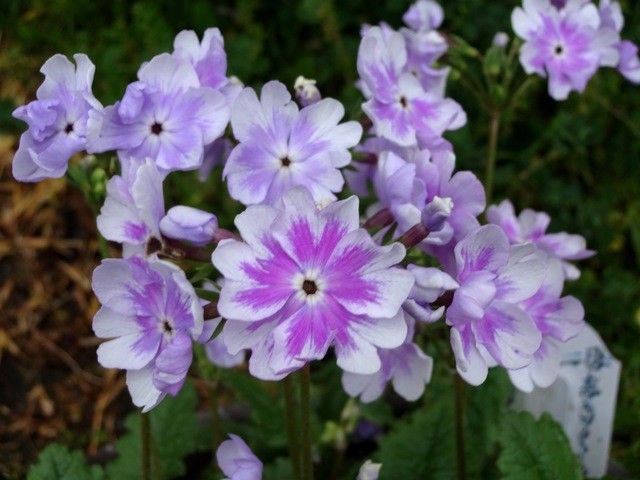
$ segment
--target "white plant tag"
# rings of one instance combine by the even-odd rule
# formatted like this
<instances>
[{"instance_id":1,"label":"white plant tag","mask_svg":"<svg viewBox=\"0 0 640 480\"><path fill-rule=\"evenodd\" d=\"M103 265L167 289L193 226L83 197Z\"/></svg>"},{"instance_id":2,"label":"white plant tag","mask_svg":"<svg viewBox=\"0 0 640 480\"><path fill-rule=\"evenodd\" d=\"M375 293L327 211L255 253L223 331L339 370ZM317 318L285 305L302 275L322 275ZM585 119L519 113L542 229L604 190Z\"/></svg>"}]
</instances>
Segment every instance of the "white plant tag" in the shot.
<instances>
[{"instance_id":1,"label":"white plant tag","mask_svg":"<svg viewBox=\"0 0 640 480\"><path fill-rule=\"evenodd\" d=\"M587 325L579 335L561 347L561 365L558 378L555 383L546 389L536 388L530 393L517 392L514 402L514 408L531 412L534 416L539 417L543 412L547 412L562 425L574 451L580 459L586 476L592 478L599 478L605 475L607 468L621 365L619 361L613 357L600 337L591 326Z\"/></svg>"}]
</instances>

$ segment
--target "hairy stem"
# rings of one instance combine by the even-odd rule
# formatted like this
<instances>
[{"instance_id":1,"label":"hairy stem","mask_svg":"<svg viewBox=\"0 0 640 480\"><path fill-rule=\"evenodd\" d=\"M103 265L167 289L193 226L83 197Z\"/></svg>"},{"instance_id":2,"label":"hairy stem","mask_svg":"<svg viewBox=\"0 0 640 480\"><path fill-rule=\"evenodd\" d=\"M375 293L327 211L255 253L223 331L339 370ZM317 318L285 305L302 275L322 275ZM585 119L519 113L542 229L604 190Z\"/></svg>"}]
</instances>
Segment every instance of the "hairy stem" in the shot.
<instances>
[{"instance_id":1,"label":"hairy stem","mask_svg":"<svg viewBox=\"0 0 640 480\"><path fill-rule=\"evenodd\" d=\"M140 467L141 465L140 476L141 480L151 480L151 450L150 446L151 440L150 423L148 414L142 413L140 415L141 441L141 458Z\"/></svg>"},{"instance_id":2,"label":"hairy stem","mask_svg":"<svg viewBox=\"0 0 640 480\"><path fill-rule=\"evenodd\" d=\"M285 402L285 421L287 430L288 444L294 479L301 479L301 474L300 453L298 440L300 435L299 430L299 426L292 374L284 378L282 383Z\"/></svg>"},{"instance_id":3,"label":"hairy stem","mask_svg":"<svg viewBox=\"0 0 640 480\"><path fill-rule=\"evenodd\" d=\"M218 378L215 378L210 385L210 401L212 436L211 435L212 446L212 450L214 458L218 447L222 441L223 437L223 433L221 427L221 420L219 412L219 404L218 400L219 396L219 382Z\"/></svg>"},{"instance_id":4,"label":"hairy stem","mask_svg":"<svg viewBox=\"0 0 640 480\"><path fill-rule=\"evenodd\" d=\"M456 441L457 463L457 480L466 480L465 440L464 435L465 383L458 373L454 371L454 385L455 411L455 429Z\"/></svg>"},{"instance_id":5,"label":"hairy stem","mask_svg":"<svg viewBox=\"0 0 640 480\"><path fill-rule=\"evenodd\" d=\"M492 109L490 116L490 120L489 139L486 162L485 179L484 183L486 195L486 204L489 205L492 199L497 153L497 148L500 125L501 112L496 109Z\"/></svg>"},{"instance_id":6,"label":"hairy stem","mask_svg":"<svg viewBox=\"0 0 640 480\"><path fill-rule=\"evenodd\" d=\"M312 448L312 443L310 427L310 387L311 383L310 376L310 366L308 362L301 371L300 379L301 427L302 459L302 480L313 480Z\"/></svg>"}]
</instances>

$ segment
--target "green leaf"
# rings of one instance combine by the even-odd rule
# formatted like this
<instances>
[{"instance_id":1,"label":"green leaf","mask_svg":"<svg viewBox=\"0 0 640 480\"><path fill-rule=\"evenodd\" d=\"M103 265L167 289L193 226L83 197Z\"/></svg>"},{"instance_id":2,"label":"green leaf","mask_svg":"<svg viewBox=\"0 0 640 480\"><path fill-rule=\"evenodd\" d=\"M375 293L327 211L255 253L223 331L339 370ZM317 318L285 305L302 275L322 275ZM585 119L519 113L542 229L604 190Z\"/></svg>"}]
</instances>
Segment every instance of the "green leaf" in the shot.
<instances>
[{"instance_id":1,"label":"green leaf","mask_svg":"<svg viewBox=\"0 0 640 480\"><path fill-rule=\"evenodd\" d=\"M495 459L498 447L497 442L499 434L501 420L508 407L508 401L513 389L506 373L501 369L491 369L487 380L481 385L477 387L469 387L465 389L468 399L465 409L465 439L468 471L478 478L494 478L498 475L495 469Z\"/></svg>"},{"instance_id":2,"label":"green leaf","mask_svg":"<svg viewBox=\"0 0 640 480\"><path fill-rule=\"evenodd\" d=\"M283 479L294 478L292 474L292 468L290 459L285 457L278 457L271 463L264 466L263 473L263 480L281 480Z\"/></svg>"},{"instance_id":3,"label":"green leaf","mask_svg":"<svg viewBox=\"0 0 640 480\"><path fill-rule=\"evenodd\" d=\"M502 451L498 460L498 466L503 475L503 480L578 480L583 478L580 466L577 458L571 450L569 443L560 426L546 413L537 422L529 412L515 412L511 411L504 414L499 440L502 447Z\"/></svg>"},{"instance_id":4,"label":"green leaf","mask_svg":"<svg viewBox=\"0 0 640 480\"><path fill-rule=\"evenodd\" d=\"M382 439L377 457L382 464L380 479L385 480L417 478L424 480L448 480L455 477L455 454L453 440L453 414L450 403L445 402L438 404L429 404L412 415L409 420L402 423Z\"/></svg>"},{"instance_id":5,"label":"green leaf","mask_svg":"<svg viewBox=\"0 0 640 480\"><path fill-rule=\"evenodd\" d=\"M86 461L82 453L78 451L72 451L63 445L57 444L51 444L40 453L36 464L31 467L26 480L101 480L105 478L102 468L98 466L89 466Z\"/></svg>"},{"instance_id":6,"label":"green leaf","mask_svg":"<svg viewBox=\"0 0 640 480\"><path fill-rule=\"evenodd\" d=\"M280 385L269 385L270 391L266 384L248 375L241 375L231 370L220 370L220 379L224 386L234 392L237 398L247 403L251 411L252 422L245 433L249 438L254 438L256 444L275 448L284 447L287 442L284 421L285 416Z\"/></svg>"},{"instance_id":7,"label":"green leaf","mask_svg":"<svg viewBox=\"0 0 640 480\"><path fill-rule=\"evenodd\" d=\"M195 389L191 383L187 382L177 397L166 397L160 404L150 412L152 468L152 479L170 479L185 473L184 457L198 450L199 427L196 415L197 398ZM138 480L140 470L140 414L136 412L128 416L125 422L128 432L117 442L118 458L108 466L107 471L109 478L124 480Z\"/></svg>"}]
</instances>

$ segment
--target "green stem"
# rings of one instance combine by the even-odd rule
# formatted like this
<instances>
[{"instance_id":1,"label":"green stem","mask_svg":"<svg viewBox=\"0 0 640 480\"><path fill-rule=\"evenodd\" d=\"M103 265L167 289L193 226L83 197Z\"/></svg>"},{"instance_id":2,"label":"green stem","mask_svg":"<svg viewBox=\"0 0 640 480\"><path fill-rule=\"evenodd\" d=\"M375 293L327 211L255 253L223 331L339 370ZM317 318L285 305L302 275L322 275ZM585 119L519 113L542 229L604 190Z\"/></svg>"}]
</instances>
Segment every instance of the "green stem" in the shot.
<instances>
[{"instance_id":1,"label":"green stem","mask_svg":"<svg viewBox=\"0 0 640 480\"><path fill-rule=\"evenodd\" d=\"M292 375L288 375L283 380L283 390L285 401L285 419L287 431L289 451L293 472L293 477L300 480L301 476L300 454L298 441L299 435L298 428L297 414Z\"/></svg>"},{"instance_id":2,"label":"green stem","mask_svg":"<svg viewBox=\"0 0 640 480\"><path fill-rule=\"evenodd\" d=\"M302 459L302 480L313 480L313 472L310 423L310 387L311 383L310 376L310 366L308 362L301 371L300 379L301 427Z\"/></svg>"},{"instance_id":3,"label":"green stem","mask_svg":"<svg viewBox=\"0 0 640 480\"><path fill-rule=\"evenodd\" d=\"M464 426L465 390L465 385L464 381L456 371L454 375L455 418L456 449L457 455L457 480L466 480L466 462L465 449Z\"/></svg>"},{"instance_id":4,"label":"green stem","mask_svg":"<svg viewBox=\"0 0 640 480\"><path fill-rule=\"evenodd\" d=\"M489 205L492 199L497 155L497 148L500 125L501 112L496 109L492 109L490 116L489 139L486 162L485 179L486 204Z\"/></svg>"},{"instance_id":5,"label":"green stem","mask_svg":"<svg viewBox=\"0 0 640 480\"><path fill-rule=\"evenodd\" d=\"M210 402L212 429L212 451L215 458L216 451L222 440L221 418L219 412L219 405L218 401L219 393L219 381L216 377L212 382L210 388ZM216 376L217 378L217 371Z\"/></svg>"},{"instance_id":6,"label":"green stem","mask_svg":"<svg viewBox=\"0 0 640 480\"><path fill-rule=\"evenodd\" d=\"M145 413L141 413L140 416L141 440L141 461L140 463L141 467L140 476L141 480L151 480L151 467L150 456L151 451L150 447L151 437L149 416Z\"/></svg>"}]
</instances>

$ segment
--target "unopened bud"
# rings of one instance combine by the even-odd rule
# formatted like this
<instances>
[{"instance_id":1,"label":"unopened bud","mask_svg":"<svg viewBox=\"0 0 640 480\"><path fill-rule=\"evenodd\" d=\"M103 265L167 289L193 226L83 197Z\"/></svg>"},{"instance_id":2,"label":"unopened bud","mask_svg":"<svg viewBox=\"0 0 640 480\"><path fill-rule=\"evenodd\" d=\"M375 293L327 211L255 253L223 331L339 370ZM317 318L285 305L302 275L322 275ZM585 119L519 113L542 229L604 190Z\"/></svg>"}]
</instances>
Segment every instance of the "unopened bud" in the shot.
<instances>
[{"instance_id":1,"label":"unopened bud","mask_svg":"<svg viewBox=\"0 0 640 480\"><path fill-rule=\"evenodd\" d=\"M421 219L424 226L431 232L436 232L441 230L444 226L445 222L451 214L454 206L453 201L448 197L443 198L435 196L431 202L423 209Z\"/></svg>"},{"instance_id":2,"label":"unopened bud","mask_svg":"<svg viewBox=\"0 0 640 480\"><path fill-rule=\"evenodd\" d=\"M320 92L316 85L316 80L312 79L308 79L302 76L298 76L295 81L294 86L296 97L301 106L304 107L318 102L321 98Z\"/></svg>"},{"instance_id":3,"label":"unopened bud","mask_svg":"<svg viewBox=\"0 0 640 480\"><path fill-rule=\"evenodd\" d=\"M500 48L505 48L508 44L510 39L508 34L504 32L500 31L502 32L497 32L494 36L492 43L493 46Z\"/></svg>"},{"instance_id":4,"label":"unopened bud","mask_svg":"<svg viewBox=\"0 0 640 480\"><path fill-rule=\"evenodd\" d=\"M169 238L188 241L198 245L202 245L211 242L218 227L218 222L216 216L210 213L194 208L186 206L177 206L170 209L160 221L160 229L163 235Z\"/></svg>"}]
</instances>

